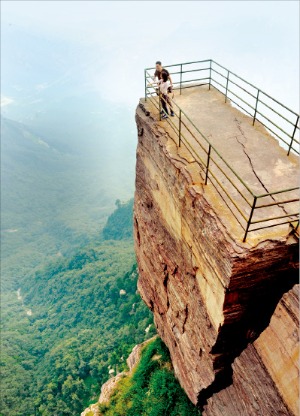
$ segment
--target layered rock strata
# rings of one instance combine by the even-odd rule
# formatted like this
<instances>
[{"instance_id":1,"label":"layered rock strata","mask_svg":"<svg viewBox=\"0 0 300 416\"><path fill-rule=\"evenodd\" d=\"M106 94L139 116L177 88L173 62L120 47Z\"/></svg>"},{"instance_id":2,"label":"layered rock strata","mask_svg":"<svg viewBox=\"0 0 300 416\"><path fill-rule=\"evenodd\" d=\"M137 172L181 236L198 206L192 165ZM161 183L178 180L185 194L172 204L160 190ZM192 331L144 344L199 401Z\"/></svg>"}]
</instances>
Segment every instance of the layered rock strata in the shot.
<instances>
[{"instance_id":1,"label":"layered rock strata","mask_svg":"<svg viewBox=\"0 0 300 416\"><path fill-rule=\"evenodd\" d=\"M208 401L202 416L230 416L253 415L261 416L272 415L299 415L299 285L295 285L293 289L284 295L276 308L269 325L254 343L249 345L233 363L233 384L229 387L212 396Z\"/></svg>"},{"instance_id":2,"label":"layered rock strata","mask_svg":"<svg viewBox=\"0 0 300 416\"><path fill-rule=\"evenodd\" d=\"M169 348L175 373L192 402L202 406L213 393L231 384L232 362L267 326L279 300L297 281L298 253L297 240L287 233L279 238L251 240L245 244L232 233L230 221L222 212L222 205L217 204L217 196L209 186L205 186L194 163L179 151L166 125L157 121L157 117L146 103L142 102L136 113L138 136L136 171L136 185L134 211L135 246L139 270L138 288L144 301L153 312L158 333Z\"/></svg>"}]
</instances>

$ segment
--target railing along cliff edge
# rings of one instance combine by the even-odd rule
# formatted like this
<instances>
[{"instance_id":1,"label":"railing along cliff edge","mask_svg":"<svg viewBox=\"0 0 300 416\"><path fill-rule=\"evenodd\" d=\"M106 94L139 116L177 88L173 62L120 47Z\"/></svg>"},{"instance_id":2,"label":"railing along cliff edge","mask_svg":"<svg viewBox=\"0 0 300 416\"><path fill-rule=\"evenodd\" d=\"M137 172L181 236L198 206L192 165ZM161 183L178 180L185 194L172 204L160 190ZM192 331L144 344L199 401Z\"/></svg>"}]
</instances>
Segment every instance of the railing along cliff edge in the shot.
<instances>
[{"instance_id":1,"label":"railing along cliff edge","mask_svg":"<svg viewBox=\"0 0 300 416\"><path fill-rule=\"evenodd\" d=\"M187 150L198 162L203 172L205 185L210 181L241 227L244 231L243 242L246 241L248 233L289 223L296 232L299 225L299 212L288 212L288 206L299 201L299 197L295 198L295 191L299 190L298 186L257 195L225 159L216 148L200 130L180 106L172 99L175 116L175 120L166 119L178 136L178 146L184 145ZM225 101L229 100L252 118L253 126L257 120L271 132L287 150L287 157L292 152L299 154L299 115L255 86L213 60L210 59L165 66L172 76L174 88L181 94L183 89L199 86L208 85L209 89L214 88L224 95ZM148 98L160 112L161 108L161 101L157 99L156 86L152 84L154 75L149 72L156 68L145 68L145 102ZM269 216L268 208L278 206L281 211L281 215ZM191 135L199 147L197 151L187 139L187 134ZM247 209L239 203L236 197L236 191L241 199L246 202ZM255 219L255 215L258 211L267 213ZM199 148L204 153L200 156ZM193 76L199 72L201 76Z\"/></svg>"}]
</instances>

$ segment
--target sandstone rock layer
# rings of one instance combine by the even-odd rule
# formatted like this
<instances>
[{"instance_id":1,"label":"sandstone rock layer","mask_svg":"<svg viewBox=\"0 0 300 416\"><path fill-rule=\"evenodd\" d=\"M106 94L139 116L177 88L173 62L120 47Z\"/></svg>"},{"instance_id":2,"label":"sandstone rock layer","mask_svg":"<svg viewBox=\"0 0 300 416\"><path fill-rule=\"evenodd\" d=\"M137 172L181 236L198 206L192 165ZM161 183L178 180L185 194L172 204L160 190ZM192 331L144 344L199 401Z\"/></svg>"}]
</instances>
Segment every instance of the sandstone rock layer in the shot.
<instances>
[{"instance_id":1,"label":"sandstone rock layer","mask_svg":"<svg viewBox=\"0 0 300 416\"><path fill-rule=\"evenodd\" d=\"M297 240L288 235L288 230L277 238L253 239L243 243L232 232L231 219L223 213L216 194L209 185L205 186L196 165L178 148L171 131L164 122L158 122L152 107L142 101L136 112L138 136L134 214L135 246L139 270L138 288L144 301L153 312L159 334L169 348L175 373L192 402L201 406L217 391L230 385L232 372L231 364L245 349L249 342L253 342L267 326L279 300L297 282L298 252ZM268 361L266 349L264 357Z\"/></svg>"},{"instance_id":2,"label":"sandstone rock layer","mask_svg":"<svg viewBox=\"0 0 300 416\"><path fill-rule=\"evenodd\" d=\"M258 416L273 415L299 415L299 285L295 285L291 291L285 294L279 303L272 317L270 324L254 343L249 345L233 363L233 385L221 391L208 400L203 416L229 416L254 415Z\"/></svg>"}]
</instances>

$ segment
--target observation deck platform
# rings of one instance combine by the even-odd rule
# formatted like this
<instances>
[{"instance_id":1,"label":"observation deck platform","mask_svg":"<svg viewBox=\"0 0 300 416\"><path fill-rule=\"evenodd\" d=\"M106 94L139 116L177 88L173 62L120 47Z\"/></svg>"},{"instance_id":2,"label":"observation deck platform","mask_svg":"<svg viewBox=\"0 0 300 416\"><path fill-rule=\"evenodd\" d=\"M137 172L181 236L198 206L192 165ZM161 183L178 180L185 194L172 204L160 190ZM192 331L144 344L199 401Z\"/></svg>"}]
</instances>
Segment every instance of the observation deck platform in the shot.
<instances>
[{"instance_id":1,"label":"observation deck platform","mask_svg":"<svg viewBox=\"0 0 300 416\"><path fill-rule=\"evenodd\" d=\"M204 191L229 232L236 241L244 241L252 246L263 240L270 239L286 239L290 232L293 240L298 225L299 197L299 157L292 152L287 156L287 146L283 147L257 119L253 126L253 119L233 106L230 100L224 101L224 95L217 89L207 85L190 87L180 91L175 89L173 101L175 117L170 117L166 120L160 120L159 111L160 107L158 97L153 94L145 99L141 100L141 104L157 122L158 128L166 133L166 147L172 158L180 162L191 177L194 189Z\"/></svg>"}]
</instances>

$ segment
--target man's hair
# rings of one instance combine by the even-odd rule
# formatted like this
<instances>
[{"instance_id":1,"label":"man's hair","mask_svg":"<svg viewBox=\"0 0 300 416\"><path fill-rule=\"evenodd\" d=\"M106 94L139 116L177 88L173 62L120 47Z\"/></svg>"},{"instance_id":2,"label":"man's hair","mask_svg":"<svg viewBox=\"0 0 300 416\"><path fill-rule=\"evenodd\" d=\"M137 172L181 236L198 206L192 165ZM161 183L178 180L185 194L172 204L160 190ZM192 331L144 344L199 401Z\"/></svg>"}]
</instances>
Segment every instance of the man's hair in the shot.
<instances>
[{"instance_id":1,"label":"man's hair","mask_svg":"<svg viewBox=\"0 0 300 416\"><path fill-rule=\"evenodd\" d=\"M162 65L161 61L157 61L156 64L158 65Z\"/></svg>"}]
</instances>

